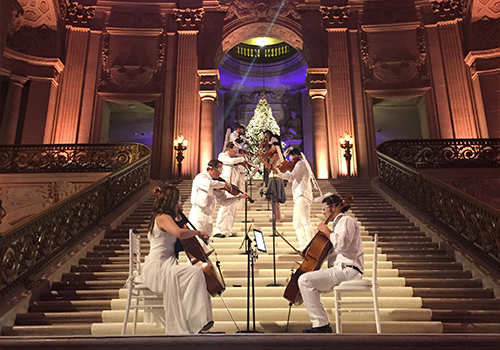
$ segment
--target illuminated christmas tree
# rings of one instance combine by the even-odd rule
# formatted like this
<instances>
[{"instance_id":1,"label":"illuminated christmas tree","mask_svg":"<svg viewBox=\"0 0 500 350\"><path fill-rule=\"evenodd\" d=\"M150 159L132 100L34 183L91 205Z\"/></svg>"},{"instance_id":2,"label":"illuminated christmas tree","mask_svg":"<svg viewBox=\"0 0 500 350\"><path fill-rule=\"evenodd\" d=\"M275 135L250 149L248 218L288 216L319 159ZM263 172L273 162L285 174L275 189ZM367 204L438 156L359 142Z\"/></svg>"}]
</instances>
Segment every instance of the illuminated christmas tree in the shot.
<instances>
[{"instance_id":1,"label":"illuminated christmas tree","mask_svg":"<svg viewBox=\"0 0 500 350\"><path fill-rule=\"evenodd\" d=\"M254 115L250 121L246 129L245 136L251 141L250 153L257 153L261 151L260 146L261 141L264 139L264 131L269 130L276 135L280 135L280 128L275 119L272 113L271 107L265 98L266 97L265 93L262 93L259 101L254 111Z\"/></svg>"}]
</instances>

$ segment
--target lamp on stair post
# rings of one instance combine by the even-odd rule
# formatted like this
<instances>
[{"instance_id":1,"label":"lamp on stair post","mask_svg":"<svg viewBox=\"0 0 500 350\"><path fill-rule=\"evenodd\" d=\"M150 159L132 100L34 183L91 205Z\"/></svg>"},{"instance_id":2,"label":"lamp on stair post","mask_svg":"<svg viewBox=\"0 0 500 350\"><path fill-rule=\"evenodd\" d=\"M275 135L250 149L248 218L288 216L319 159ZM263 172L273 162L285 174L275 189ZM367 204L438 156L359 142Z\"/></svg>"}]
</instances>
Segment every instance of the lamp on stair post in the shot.
<instances>
[{"instance_id":1,"label":"lamp on stair post","mask_svg":"<svg viewBox=\"0 0 500 350\"><path fill-rule=\"evenodd\" d=\"M353 147L353 140L351 136L346 132L344 136L339 139L340 147L345 150L343 155L346 161L347 171L347 176L350 176L351 172L351 161L352 155L351 150Z\"/></svg>"},{"instance_id":2,"label":"lamp on stair post","mask_svg":"<svg viewBox=\"0 0 500 350\"><path fill-rule=\"evenodd\" d=\"M185 157L184 157L183 153L187 148L188 142L184 137L182 134L178 136L176 140L174 140L174 150L177 151L176 162L177 160L178 174L178 179L181 180L182 176L182 163Z\"/></svg>"}]
</instances>

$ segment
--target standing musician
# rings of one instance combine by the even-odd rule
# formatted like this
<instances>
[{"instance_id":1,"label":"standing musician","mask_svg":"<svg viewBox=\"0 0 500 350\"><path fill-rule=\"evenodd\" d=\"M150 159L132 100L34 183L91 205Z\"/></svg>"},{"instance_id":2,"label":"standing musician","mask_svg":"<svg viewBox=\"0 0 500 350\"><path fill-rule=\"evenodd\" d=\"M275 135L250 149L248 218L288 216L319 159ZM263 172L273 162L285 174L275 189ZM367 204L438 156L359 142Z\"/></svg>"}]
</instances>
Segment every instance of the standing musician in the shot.
<instances>
[{"instance_id":1,"label":"standing musician","mask_svg":"<svg viewBox=\"0 0 500 350\"><path fill-rule=\"evenodd\" d=\"M301 275L298 280L298 285L307 311L312 323L312 328L303 330L304 333L332 333L329 320L326 312L321 302L320 293L327 293L332 291L334 287L344 281L358 279L362 278L364 266L364 256L362 243L359 226L356 220L344 214L348 207L344 207L339 214L337 214L333 220L333 228L331 231L325 223L320 223L318 229L329 237L332 244L333 245L327 257L328 264L328 268L307 272ZM342 204L342 199L336 195L331 195L323 199L323 214L327 217L334 212L336 207Z\"/></svg>"},{"instance_id":2,"label":"standing musician","mask_svg":"<svg viewBox=\"0 0 500 350\"><path fill-rule=\"evenodd\" d=\"M203 270L198 267L189 265L179 265L175 255L175 243L177 239L185 239L196 236L206 239L210 238L206 232L179 227L174 219L178 215L180 208L180 197L179 190L172 186L157 188L154 191L156 197L149 225L148 238L150 245L150 250L143 267L141 276L144 284L153 292L163 294L164 313L152 313L153 322L165 325L165 334L195 334L201 331L208 331L213 325L211 300L208 292Z\"/></svg>"},{"instance_id":3,"label":"standing musician","mask_svg":"<svg viewBox=\"0 0 500 350\"><path fill-rule=\"evenodd\" d=\"M306 247L313 236L313 230L310 217L311 205L313 199L312 186L312 175L306 163L308 161L303 159L302 152L297 148L293 148L289 153L291 163L294 163L293 169L279 175L284 179L292 182L292 192L294 205L293 216L293 226L296 232L299 244L299 250L303 251Z\"/></svg>"},{"instance_id":4,"label":"standing musician","mask_svg":"<svg viewBox=\"0 0 500 350\"><path fill-rule=\"evenodd\" d=\"M220 177L223 165L218 159L213 159L208 163L206 171L198 174L194 179L192 184L191 199L192 206L189 215L189 221L197 228L202 231L206 232L211 236L213 225L211 216L216 204L216 200L222 204L228 205L238 201L238 197L227 197L224 190L228 191L232 190L230 184L220 181Z\"/></svg>"},{"instance_id":5,"label":"standing musician","mask_svg":"<svg viewBox=\"0 0 500 350\"><path fill-rule=\"evenodd\" d=\"M267 179L265 171L264 177L264 181L267 187L266 196L266 200L273 202L276 222L282 222L283 220L281 214L280 203L286 203L286 195L283 181L278 174L278 167L284 160L284 159L281 147L281 143L278 136L274 135L270 130L265 130L264 133L265 138L262 144L263 149L266 150L261 157L269 159L266 161L264 158L265 166L265 170L267 170Z\"/></svg>"},{"instance_id":6,"label":"standing musician","mask_svg":"<svg viewBox=\"0 0 500 350\"><path fill-rule=\"evenodd\" d=\"M244 164L247 162L245 158L237 156L238 154L238 149L233 142L229 142L227 145L226 151L219 154L218 160L222 162L223 166L222 169L221 178L231 185L235 185L237 187L240 182L241 173L239 168L239 164ZM237 208L238 200L222 203L221 204L217 217L216 228L214 233L214 237L223 238L227 236L232 236L232 230ZM227 198L235 199L248 198L248 194L244 192L237 195L236 196L226 192Z\"/></svg>"},{"instance_id":7,"label":"standing musician","mask_svg":"<svg viewBox=\"0 0 500 350\"><path fill-rule=\"evenodd\" d=\"M248 139L245 136L245 126L242 124L238 124L235 128L235 130L230 134L229 138L229 142L233 142L233 143L237 140L242 142L238 142L238 144L240 144L243 146L244 143L249 143Z\"/></svg>"}]
</instances>

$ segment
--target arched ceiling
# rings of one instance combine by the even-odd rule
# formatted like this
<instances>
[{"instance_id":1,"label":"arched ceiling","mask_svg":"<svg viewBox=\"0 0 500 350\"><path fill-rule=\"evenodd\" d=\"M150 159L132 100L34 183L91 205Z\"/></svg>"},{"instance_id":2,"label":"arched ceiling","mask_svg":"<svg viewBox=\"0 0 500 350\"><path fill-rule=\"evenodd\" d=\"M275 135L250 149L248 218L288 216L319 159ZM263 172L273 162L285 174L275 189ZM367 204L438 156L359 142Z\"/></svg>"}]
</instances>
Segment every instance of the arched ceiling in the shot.
<instances>
[{"instance_id":1,"label":"arched ceiling","mask_svg":"<svg viewBox=\"0 0 500 350\"><path fill-rule=\"evenodd\" d=\"M57 30L57 17L56 8L53 1L49 0L17 0L23 9L24 14L20 18L15 25L20 27L23 26L36 27L40 27L44 26L51 29Z\"/></svg>"}]
</instances>

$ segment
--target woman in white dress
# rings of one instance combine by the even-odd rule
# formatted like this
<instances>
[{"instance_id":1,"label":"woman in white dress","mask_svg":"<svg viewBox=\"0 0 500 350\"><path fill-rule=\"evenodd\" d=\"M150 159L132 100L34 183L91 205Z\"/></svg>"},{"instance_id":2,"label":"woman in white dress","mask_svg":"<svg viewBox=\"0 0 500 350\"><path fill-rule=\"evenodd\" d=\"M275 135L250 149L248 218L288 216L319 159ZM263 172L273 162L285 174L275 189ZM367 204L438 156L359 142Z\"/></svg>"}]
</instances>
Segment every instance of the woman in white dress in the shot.
<instances>
[{"instance_id":1,"label":"woman in white dress","mask_svg":"<svg viewBox=\"0 0 500 350\"><path fill-rule=\"evenodd\" d=\"M179 227L174 220L180 208L180 197L178 188L170 186L161 188L157 187L154 191L156 198L148 232L148 239L150 243L150 251L143 266L142 279L144 284L155 293L163 293L164 315L156 314L150 315L157 324L164 324L166 334L195 334L201 331L206 331L213 326L211 299L207 290L205 278L201 268L190 265L179 265L175 255L175 245L177 238L186 239L197 235L204 239L208 239L209 235L205 232Z\"/></svg>"}]
</instances>

